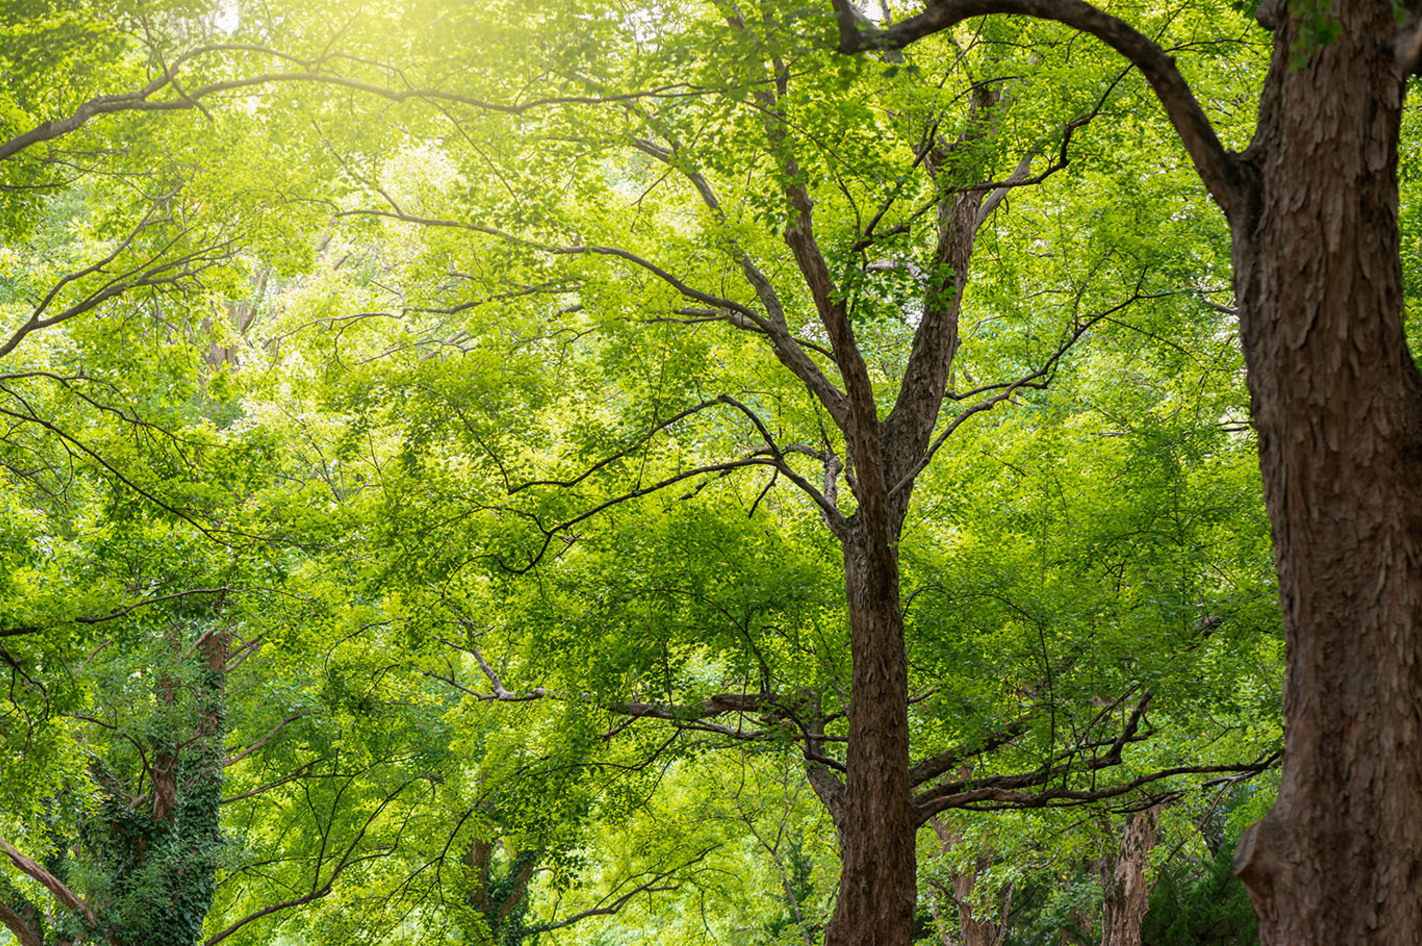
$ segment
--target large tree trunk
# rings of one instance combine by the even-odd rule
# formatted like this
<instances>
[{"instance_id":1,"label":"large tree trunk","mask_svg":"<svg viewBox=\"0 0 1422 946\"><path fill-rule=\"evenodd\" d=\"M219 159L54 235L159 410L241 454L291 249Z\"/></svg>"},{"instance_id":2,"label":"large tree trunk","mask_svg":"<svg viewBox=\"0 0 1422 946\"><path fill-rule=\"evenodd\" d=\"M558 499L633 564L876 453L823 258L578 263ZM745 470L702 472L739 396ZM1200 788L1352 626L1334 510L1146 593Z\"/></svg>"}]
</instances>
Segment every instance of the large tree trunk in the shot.
<instances>
[{"instance_id":1,"label":"large tree trunk","mask_svg":"<svg viewBox=\"0 0 1422 946\"><path fill-rule=\"evenodd\" d=\"M857 527L843 541L853 663L846 768L845 809L841 833L841 878L836 909L826 935L826 946L909 946L916 904L915 824L910 794L907 669L902 612L899 603L897 563L890 548L872 549Z\"/></svg>"},{"instance_id":2,"label":"large tree trunk","mask_svg":"<svg viewBox=\"0 0 1422 946\"><path fill-rule=\"evenodd\" d=\"M1305 68L1288 66L1300 30L1296 20L1279 27L1255 142L1246 156L1257 170L1258 202L1234 226L1237 297L1267 504L1273 528L1288 651L1285 754L1280 798L1267 817L1244 836L1235 865L1255 901L1263 944L1422 943L1422 626L1422 384L1402 335L1396 168L1404 80L1393 53L1397 25L1388 3L1376 0L1338 0L1331 7L1342 28L1339 39L1313 52Z\"/></svg>"}]
</instances>

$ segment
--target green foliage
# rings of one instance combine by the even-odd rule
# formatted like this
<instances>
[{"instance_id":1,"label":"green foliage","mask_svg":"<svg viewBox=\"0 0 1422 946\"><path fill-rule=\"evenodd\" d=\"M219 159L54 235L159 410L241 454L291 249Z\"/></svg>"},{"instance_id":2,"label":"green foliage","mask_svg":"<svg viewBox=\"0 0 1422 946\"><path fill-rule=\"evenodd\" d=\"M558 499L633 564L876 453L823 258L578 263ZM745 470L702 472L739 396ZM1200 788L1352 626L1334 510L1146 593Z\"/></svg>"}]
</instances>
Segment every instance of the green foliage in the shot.
<instances>
[{"instance_id":1,"label":"green foliage","mask_svg":"<svg viewBox=\"0 0 1422 946\"><path fill-rule=\"evenodd\" d=\"M100 918L89 931L18 873L0 875L3 902L45 906L57 930L97 942L364 943L804 943L824 930L838 878L835 829L807 781L792 718L819 714L831 763L842 763L850 673L841 551L805 495L756 460L773 434L798 476L816 484L846 445L813 399L753 335L679 296L646 262L705 293L757 310L763 301L739 277L742 251L780 288L787 322L832 381L839 375L782 233L795 214L784 185L803 184L815 203L816 236L846 301L883 411L893 408L933 265L932 203L957 188L1005 178L1027 153L1040 174L1074 130L1069 165L1010 193L981 231L950 385L955 395L1033 372L1085 321L1103 316L1051 370L1049 390L1027 389L961 426L919 480L901 545L918 753L946 751L1020 722L1023 735L977 761L996 772L1029 771L1093 727L1121 724L1138 694L1152 692L1148 740L1126 748L1122 780L1172 765L1241 762L1277 747L1281 642L1239 357L1227 317L1228 240L1140 78L1052 24L990 20L882 62L835 56L828 4L512 3L83 3L26 0L0 14L0 140L68 114L93 95L140 88L184 55L183 90L301 70L304 81L261 81L160 113L113 113L0 164L0 344L55 290L51 313L84 306L117 278L123 290L24 338L0 362L0 650L10 686L0 714L5 806L0 836L53 857ZM962 850L923 867L925 879L995 850L983 896L1016 890L1008 943L1085 938L1101 892L1085 864L1104 841L1053 813L966 816ZM1256 86L1266 56L1195 41L1239 30L1226 4L1128 11L1170 45L1232 146L1249 134L1240 91ZM966 101L985 86L1002 91L988 124L929 172L921 147L971 130ZM179 787L170 816L153 816L152 773L170 760ZM232 634L221 674L192 659L208 633ZM702 718L707 701L750 693L780 703ZM1194 902L1203 863L1165 874L1179 903ZM1195 799L1183 777L1150 790ZM773 115L757 94L782 82Z\"/></svg>"},{"instance_id":2,"label":"green foliage","mask_svg":"<svg viewBox=\"0 0 1422 946\"><path fill-rule=\"evenodd\" d=\"M1246 890L1231 869L1233 845L1225 845L1214 851L1208 862L1165 869L1152 892L1150 909L1142 925L1142 942L1148 946L1207 946L1251 946L1258 943L1257 920Z\"/></svg>"}]
</instances>

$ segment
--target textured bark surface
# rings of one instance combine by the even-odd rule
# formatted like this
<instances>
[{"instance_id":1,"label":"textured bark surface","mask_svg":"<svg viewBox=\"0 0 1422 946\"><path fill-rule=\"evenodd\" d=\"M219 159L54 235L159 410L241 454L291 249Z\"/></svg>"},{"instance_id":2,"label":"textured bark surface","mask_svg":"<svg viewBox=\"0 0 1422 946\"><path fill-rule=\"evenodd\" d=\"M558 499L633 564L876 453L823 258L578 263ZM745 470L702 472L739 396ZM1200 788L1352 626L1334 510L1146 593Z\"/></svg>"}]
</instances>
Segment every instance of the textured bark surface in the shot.
<instances>
[{"instance_id":1,"label":"textured bark surface","mask_svg":"<svg viewBox=\"0 0 1422 946\"><path fill-rule=\"evenodd\" d=\"M1054 20L1101 39L1140 69L1167 113L1204 184L1229 219L1233 241L1236 295L1268 512L1272 523L1287 645L1285 753L1280 797L1268 816L1242 838L1235 862L1260 914L1262 943L1422 943L1422 708L1422 383L1403 335L1396 172L1405 74L1422 60L1417 4L1366 0L1258 4L1257 17L1275 33L1275 57L1263 91L1256 137L1243 156L1226 151L1169 54L1130 25L1081 0L927 0L923 13L882 28L870 23L850 0L834 0L842 52L897 48L976 16L1006 13ZM1301 30L1299 13L1328 26L1329 42Z\"/></svg>"},{"instance_id":2,"label":"textured bark surface","mask_svg":"<svg viewBox=\"0 0 1422 946\"><path fill-rule=\"evenodd\" d=\"M9 895L0 898L0 923L10 932L18 946L44 946L43 933L45 926L43 918L32 904L16 896L19 892L7 883L0 887L0 894ZM16 902L9 902L12 897Z\"/></svg>"},{"instance_id":3,"label":"textured bark surface","mask_svg":"<svg viewBox=\"0 0 1422 946\"><path fill-rule=\"evenodd\" d=\"M915 822L910 795L907 670L902 613L899 606L897 564L885 548L875 557L857 534L844 539L845 576L853 654L851 714L847 752L844 829L841 833L841 878L836 911L826 935L826 946L906 946L910 941L916 902Z\"/></svg>"},{"instance_id":4,"label":"textured bark surface","mask_svg":"<svg viewBox=\"0 0 1422 946\"><path fill-rule=\"evenodd\" d=\"M1287 65L1299 31L1297 21L1280 26L1255 142L1246 156L1258 175L1258 202L1234 220L1237 295L1268 509L1272 522L1288 650L1285 755L1280 796L1271 813L1242 839L1235 862L1260 914L1262 943L1420 943L1422 937L1422 653L1422 383L1402 336L1396 168L1404 80L1392 51L1398 25L1382 0L1351 0L1331 6L1342 27L1338 40L1314 52L1304 69Z\"/></svg>"},{"instance_id":5,"label":"textured bark surface","mask_svg":"<svg viewBox=\"0 0 1422 946\"><path fill-rule=\"evenodd\" d=\"M1160 809L1157 805L1130 817L1123 830L1118 850L1113 857L1105 858L1100 865L1103 894L1103 922L1101 946L1142 946L1142 923L1148 910L1153 880L1149 874L1149 854L1158 842Z\"/></svg>"}]
</instances>

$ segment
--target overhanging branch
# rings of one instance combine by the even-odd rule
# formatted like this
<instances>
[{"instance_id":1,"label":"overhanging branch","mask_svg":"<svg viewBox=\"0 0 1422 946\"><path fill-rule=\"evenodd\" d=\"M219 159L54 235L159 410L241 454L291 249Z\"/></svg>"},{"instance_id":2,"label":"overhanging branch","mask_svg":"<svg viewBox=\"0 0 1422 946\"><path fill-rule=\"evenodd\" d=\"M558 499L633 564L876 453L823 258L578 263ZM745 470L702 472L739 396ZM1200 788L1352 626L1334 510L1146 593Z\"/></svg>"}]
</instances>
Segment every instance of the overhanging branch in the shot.
<instances>
[{"instance_id":1,"label":"overhanging branch","mask_svg":"<svg viewBox=\"0 0 1422 946\"><path fill-rule=\"evenodd\" d=\"M1024 16L1057 22L1098 38L1129 60L1144 76L1161 103L1210 194L1231 218L1247 210L1247 199L1251 188L1243 164L1221 144L1214 128L1172 59L1158 44L1122 20L1080 0L927 0L923 13L883 28L872 25L860 14L851 0L831 0L839 26L839 50L848 54L874 49L899 49L970 18L994 14Z\"/></svg>"}]
</instances>

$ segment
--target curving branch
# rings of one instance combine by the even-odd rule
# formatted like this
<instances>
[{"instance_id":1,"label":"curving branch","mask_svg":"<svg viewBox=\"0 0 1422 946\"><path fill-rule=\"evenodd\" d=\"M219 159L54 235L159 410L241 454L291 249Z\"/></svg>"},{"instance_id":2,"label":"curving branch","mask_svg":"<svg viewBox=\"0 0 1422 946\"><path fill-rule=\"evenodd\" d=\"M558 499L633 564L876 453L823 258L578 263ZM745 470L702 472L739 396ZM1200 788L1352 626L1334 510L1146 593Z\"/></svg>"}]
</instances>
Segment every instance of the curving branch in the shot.
<instances>
[{"instance_id":1,"label":"curving branch","mask_svg":"<svg viewBox=\"0 0 1422 946\"><path fill-rule=\"evenodd\" d=\"M231 242L202 247L169 259L163 257L190 233L181 229L144 261L116 273L110 269L132 246L135 240L149 228L169 221L157 217L159 207L154 206L124 237L108 255L84 268L65 275L52 285L27 318L0 343L0 359L10 353L32 332L70 320L137 289L169 290L182 288L204 271L228 261L234 252ZM50 311L63 291L89 278L98 276L108 277L100 286L65 308L55 311Z\"/></svg>"},{"instance_id":2,"label":"curving branch","mask_svg":"<svg viewBox=\"0 0 1422 946\"><path fill-rule=\"evenodd\" d=\"M420 778L412 778L398 785L379 802L361 824L354 837L339 854L325 852L333 825L329 823L322 839L310 890L305 893L267 906L242 917L204 941L203 946L215 946L249 924L281 912L313 902L329 895L340 876L354 865L389 854L392 848L388 846L377 847L372 853L355 856L367 833L375 822L394 801L411 785L418 782ZM332 862L330 871L323 884L320 874L328 860Z\"/></svg>"},{"instance_id":3,"label":"curving branch","mask_svg":"<svg viewBox=\"0 0 1422 946\"><path fill-rule=\"evenodd\" d=\"M0 627L0 637L14 636L31 634L72 623L88 625L101 623L120 618L139 608L162 602L194 595L222 595L234 589L225 586L220 588L204 589L193 589L144 599L127 606L113 609L107 614L91 616L80 616L57 622L53 625L22 625L7 627Z\"/></svg>"},{"instance_id":4,"label":"curving branch","mask_svg":"<svg viewBox=\"0 0 1422 946\"><path fill-rule=\"evenodd\" d=\"M633 453L658 433L680 421L716 406L729 406L745 416L756 429L765 445L738 459L700 465L672 474L646 486L640 486L616 495L576 515L551 525L544 524L535 513L514 509L504 510L529 519L544 538L542 543L525 564L517 566L502 562L503 567L514 573L525 573L541 561L557 537L573 527L617 505L655 493L692 478L708 474L728 475L735 470L750 467L771 467L777 474L785 476L815 502L832 530L842 529L848 522L833 500L790 466L787 452L805 452L794 447L780 447L763 420L749 406L728 394L694 404L655 424L627 446L605 457L571 478L532 480L505 486L510 496L535 487L573 488L579 485L595 474Z\"/></svg>"},{"instance_id":5,"label":"curving branch","mask_svg":"<svg viewBox=\"0 0 1422 946\"><path fill-rule=\"evenodd\" d=\"M289 715L273 727L263 738L239 751L235 750L224 758L223 763L224 768L234 765L265 746L282 730L290 724L311 715L306 712L300 712Z\"/></svg>"},{"instance_id":6,"label":"curving branch","mask_svg":"<svg viewBox=\"0 0 1422 946\"><path fill-rule=\"evenodd\" d=\"M1225 774L1242 779L1252 777L1278 765L1283 754L1274 753L1253 762L1232 764L1180 766L1155 771L1122 783L1104 788L1075 790L1062 787L1046 788L1036 792L998 785L975 787L964 786L960 791L949 792L915 803L914 814L917 823L921 825L934 815L950 809L985 811L1020 810L1059 807L1071 807L1118 798L1165 779L1185 775ZM1043 785L1047 779L1033 780L1030 785ZM1101 764L1092 766L1093 770L1105 767L1104 759ZM1169 797L1178 797L1180 793L1176 792Z\"/></svg>"},{"instance_id":7,"label":"curving branch","mask_svg":"<svg viewBox=\"0 0 1422 946\"><path fill-rule=\"evenodd\" d=\"M995 14L1024 16L1057 22L1098 38L1129 60L1143 75L1161 103L1207 189L1231 220L1249 211L1250 197L1254 188L1245 165L1232 153L1226 150L1191 89L1168 54L1158 44L1122 20L1080 0L927 0L923 13L883 28L872 25L858 12L852 0L831 0L839 28L839 51L848 54L875 49L899 49L970 18Z\"/></svg>"},{"instance_id":8,"label":"curving branch","mask_svg":"<svg viewBox=\"0 0 1422 946\"><path fill-rule=\"evenodd\" d=\"M774 461L763 455L765 451L760 451L738 460L708 464L688 469L664 478L648 486L635 488L615 496L577 515L552 525L544 525L536 515L520 510L506 510L523 516L530 520L543 536L543 542L524 565L515 566L500 558L500 565L513 574L525 574L537 565L547 553L555 538L564 535L573 527L613 507L638 498L656 493L673 485L702 475L713 474L727 475L737 469L760 466L775 466ZM570 544L574 539L568 536L567 540Z\"/></svg>"},{"instance_id":9,"label":"curving branch","mask_svg":"<svg viewBox=\"0 0 1422 946\"><path fill-rule=\"evenodd\" d=\"M767 311L765 316L743 303L697 289L673 273L649 259L616 246L551 244L479 224L418 216L393 205L391 210L360 209L337 212L336 217L361 216L390 219L425 227L459 229L481 234L554 256L600 256L620 259L649 273L684 297L744 321L771 339L772 349L783 364L792 371L837 419L846 415L845 398L789 332L779 300L769 282L762 274L758 279L749 277ZM752 265L751 272L758 273Z\"/></svg>"},{"instance_id":10,"label":"curving branch","mask_svg":"<svg viewBox=\"0 0 1422 946\"><path fill-rule=\"evenodd\" d=\"M910 784L915 787L962 766L970 759L986 754L1009 744L1027 730L1029 720L1023 719L1014 722L997 731L987 735L973 745L957 747L922 760L911 767L909 775Z\"/></svg>"},{"instance_id":11,"label":"curving branch","mask_svg":"<svg viewBox=\"0 0 1422 946\"><path fill-rule=\"evenodd\" d=\"M695 703L608 701L593 694L574 694L553 691L540 687L522 692L509 691L481 653L471 646L450 644L474 656L492 689L482 692L459 682L454 676L421 670L422 675L445 683L481 702L528 702L545 699L581 702L625 719L603 738L609 738L640 718L670 723L674 739L682 732L701 732L745 743L784 738L803 744L803 754L813 781L824 787L832 780L839 786L829 792L842 796L843 787L835 773L844 773L844 764L824 752L826 742L843 742L845 737L826 735L825 724L841 716L821 712L817 693L786 696L774 693L718 693ZM713 722L717 717L736 716L735 725ZM756 725L748 728L745 724L747 715L756 717Z\"/></svg>"},{"instance_id":12,"label":"curving branch","mask_svg":"<svg viewBox=\"0 0 1422 946\"><path fill-rule=\"evenodd\" d=\"M1117 784L1098 788L1095 782L1095 773L1124 764L1124 747L1147 740L1155 732L1144 719L1154 694L1144 692L1116 734L1082 740L1058 752L1030 771L1015 774L978 777L967 776L920 791L913 801L915 819L920 826L937 814L950 809L1005 810L1074 806L1119 797L1166 778L1180 775L1227 773L1245 778L1260 773L1277 764L1282 754L1275 752L1249 763L1179 766L1154 771ZM1117 699L1106 706L1086 727L1088 732L1100 724L1121 702ZM1066 782L1072 775L1091 775L1090 788L1073 789Z\"/></svg>"},{"instance_id":13,"label":"curving branch","mask_svg":"<svg viewBox=\"0 0 1422 946\"><path fill-rule=\"evenodd\" d=\"M562 929L593 917L615 915L638 895L674 891L680 888L680 883L673 879L678 873L699 863L717 849L713 847L703 850L690 859L674 867L658 872L648 872L623 880L623 884L638 877L647 876L647 880L620 894L621 883L591 907L560 920L530 925L529 931L533 935Z\"/></svg>"},{"instance_id":14,"label":"curving branch","mask_svg":"<svg viewBox=\"0 0 1422 946\"><path fill-rule=\"evenodd\" d=\"M206 525L184 510L163 500L151 489L144 488L94 449L56 425L34 413L23 414L0 407L0 417L8 417L23 423L34 424L52 433L66 445L89 457L123 485L155 506L188 523L206 537L222 545L230 547L233 543L222 536L237 538L260 540L258 536L236 530Z\"/></svg>"},{"instance_id":15,"label":"curving branch","mask_svg":"<svg viewBox=\"0 0 1422 946\"><path fill-rule=\"evenodd\" d=\"M516 115L542 107L577 104L604 105L647 99L692 97L716 92L686 83L673 83L640 92L597 96L550 96L519 102L495 102L439 89L416 87L405 80L403 87L384 86L322 71L331 57L306 58L259 45L234 43L199 45L173 61L163 72L141 88L128 92L96 96L84 102L69 114L45 122L0 143L0 160L10 159L35 145L70 135L98 116L129 112L186 111L194 109L205 112L203 100L225 93L270 85L298 83L335 86L397 103L414 100L446 105L460 105L482 111ZM292 71L272 72L213 82L184 90L177 79L184 66L200 58L210 58L228 52L270 57L297 67ZM404 74L395 67L379 64L371 64L404 81ZM170 89L174 97L155 98Z\"/></svg>"},{"instance_id":16,"label":"curving branch","mask_svg":"<svg viewBox=\"0 0 1422 946\"><path fill-rule=\"evenodd\" d=\"M959 411L930 443L919 460L904 472L890 490L890 497L903 497L912 489L915 479L929 464L936 453L956 430L974 416L992 409L1011 398L1021 389L1044 389L1050 384L1061 361L1082 337L1095 325L1139 301L1167 297L1180 292L1141 293L1138 284L1136 292L1123 301L1103 311L1078 321L1057 348L1037 369L1015 380L982 386L967 394L948 393L944 396L950 400L959 401L972 394L996 390L996 393Z\"/></svg>"},{"instance_id":17,"label":"curving branch","mask_svg":"<svg viewBox=\"0 0 1422 946\"><path fill-rule=\"evenodd\" d=\"M750 318L732 310L725 310L727 316L724 320L737 327L754 329L767 337L778 360L796 375L821 402L837 423L843 425L847 418L847 406L844 395L825 376L805 350L812 349L833 358L833 354L816 345L801 340L790 334L783 304L773 284L765 273L739 244L731 242L726 245L726 250L756 294L766 312L766 319ZM668 149L644 138L633 138L633 144L639 150L677 170L693 185L709 210L724 224L727 218L713 189L703 174L691 167L679 156L681 145L673 139Z\"/></svg>"},{"instance_id":18,"label":"curving branch","mask_svg":"<svg viewBox=\"0 0 1422 946\"><path fill-rule=\"evenodd\" d=\"M44 939L43 918L33 904L23 901L17 906L0 899L0 924L10 930L18 946L45 946ZM0 878L0 891L4 890L6 886Z\"/></svg>"}]
</instances>

